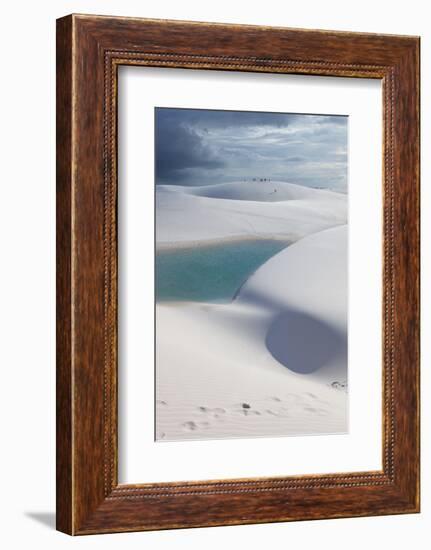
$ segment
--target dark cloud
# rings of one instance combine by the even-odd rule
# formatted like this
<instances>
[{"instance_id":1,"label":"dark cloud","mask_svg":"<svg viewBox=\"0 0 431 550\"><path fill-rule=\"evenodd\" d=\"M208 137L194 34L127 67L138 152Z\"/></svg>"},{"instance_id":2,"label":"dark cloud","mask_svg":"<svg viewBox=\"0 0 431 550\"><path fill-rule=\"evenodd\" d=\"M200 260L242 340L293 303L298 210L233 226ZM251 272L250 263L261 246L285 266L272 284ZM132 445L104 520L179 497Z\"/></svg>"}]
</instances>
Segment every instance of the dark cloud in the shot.
<instances>
[{"instance_id":1,"label":"dark cloud","mask_svg":"<svg viewBox=\"0 0 431 550\"><path fill-rule=\"evenodd\" d=\"M158 118L156 114L155 136L156 152L156 179L162 181L184 179L190 171L201 169L206 169L210 170L222 167L223 163L205 142L199 136L193 128L186 126L179 121L176 123L162 116Z\"/></svg>"},{"instance_id":2,"label":"dark cloud","mask_svg":"<svg viewBox=\"0 0 431 550\"><path fill-rule=\"evenodd\" d=\"M335 116L186 109L157 108L155 113L156 167L156 182L185 185L199 185L262 176L318 187L336 187L345 190L347 183L347 117Z\"/></svg>"},{"instance_id":3,"label":"dark cloud","mask_svg":"<svg viewBox=\"0 0 431 550\"><path fill-rule=\"evenodd\" d=\"M179 124L192 127L199 128L208 133L211 129L226 128L237 128L251 126L265 126L282 127L288 125L291 115L282 113L264 113L244 111L230 111L212 110L190 109L180 109L156 108L158 120L177 125Z\"/></svg>"}]
</instances>

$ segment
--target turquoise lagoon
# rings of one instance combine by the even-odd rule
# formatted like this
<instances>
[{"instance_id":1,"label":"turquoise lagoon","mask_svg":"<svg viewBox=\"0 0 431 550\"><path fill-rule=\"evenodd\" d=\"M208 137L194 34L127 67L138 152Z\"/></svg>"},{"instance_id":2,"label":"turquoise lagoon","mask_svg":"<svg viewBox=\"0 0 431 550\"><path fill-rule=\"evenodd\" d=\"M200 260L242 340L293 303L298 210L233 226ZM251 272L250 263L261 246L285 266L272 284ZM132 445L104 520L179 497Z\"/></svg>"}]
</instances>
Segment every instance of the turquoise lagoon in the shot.
<instances>
[{"instance_id":1,"label":"turquoise lagoon","mask_svg":"<svg viewBox=\"0 0 431 550\"><path fill-rule=\"evenodd\" d=\"M156 298L157 302L168 301L223 302L230 302L240 287L257 268L288 245L287 241L271 240L245 240L211 245L203 245L187 248L158 251L156 255Z\"/></svg>"}]
</instances>

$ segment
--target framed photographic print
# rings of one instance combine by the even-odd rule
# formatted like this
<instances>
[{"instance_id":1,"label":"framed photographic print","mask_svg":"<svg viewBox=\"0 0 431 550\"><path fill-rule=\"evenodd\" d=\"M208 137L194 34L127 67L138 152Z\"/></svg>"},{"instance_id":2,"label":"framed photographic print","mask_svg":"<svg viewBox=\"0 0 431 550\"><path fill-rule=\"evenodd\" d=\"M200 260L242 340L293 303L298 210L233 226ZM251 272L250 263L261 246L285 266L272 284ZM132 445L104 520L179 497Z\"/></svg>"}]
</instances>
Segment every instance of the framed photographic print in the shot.
<instances>
[{"instance_id":1,"label":"framed photographic print","mask_svg":"<svg viewBox=\"0 0 431 550\"><path fill-rule=\"evenodd\" d=\"M57 21L57 528L68 535L419 512L419 39L415 37L80 15L70 15Z\"/></svg>"}]
</instances>

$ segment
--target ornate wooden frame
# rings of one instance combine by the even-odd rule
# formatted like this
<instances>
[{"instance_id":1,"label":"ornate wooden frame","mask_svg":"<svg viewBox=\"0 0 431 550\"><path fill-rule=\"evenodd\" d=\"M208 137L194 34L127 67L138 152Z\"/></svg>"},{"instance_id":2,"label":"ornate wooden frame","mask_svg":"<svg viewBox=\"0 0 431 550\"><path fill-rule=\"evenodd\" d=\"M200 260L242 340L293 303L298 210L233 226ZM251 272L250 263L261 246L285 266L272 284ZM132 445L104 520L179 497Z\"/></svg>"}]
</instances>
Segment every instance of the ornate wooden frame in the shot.
<instances>
[{"instance_id":1,"label":"ornate wooden frame","mask_svg":"<svg viewBox=\"0 0 431 550\"><path fill-rule=\"evenodd\" d=\"M414 37L108 17L73 15L57 20L57 529L70 534L80 534L281 521L419 512L419 38ZM116 138L117 67L123 64L272 73L286 73L375 78L383 81L384 123L384 175L383 356L383 471L289 477L130 485L117 484L117 361Z\"/></svg>"}]
</instances>

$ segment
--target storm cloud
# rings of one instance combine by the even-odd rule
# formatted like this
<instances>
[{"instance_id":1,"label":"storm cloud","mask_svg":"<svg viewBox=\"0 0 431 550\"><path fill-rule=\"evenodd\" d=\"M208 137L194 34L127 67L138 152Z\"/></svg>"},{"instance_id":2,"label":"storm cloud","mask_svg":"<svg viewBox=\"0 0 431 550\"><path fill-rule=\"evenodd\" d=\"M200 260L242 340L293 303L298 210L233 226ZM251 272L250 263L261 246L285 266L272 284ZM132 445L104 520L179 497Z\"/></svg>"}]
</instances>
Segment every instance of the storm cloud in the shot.
<instances>
[{"instance_id":1,"label":"storm cloud","mask_svg":"<svg viewBox=\"0 0 431 550\"><path fill-rule=\"evenodd\" d=\"M155 152L156 184L200 185L256 178L267 178L316 187L324 187L347 191L347 116L338 116L230 111L162 108L155 108Z\"/></svg>"}]
</instances>

